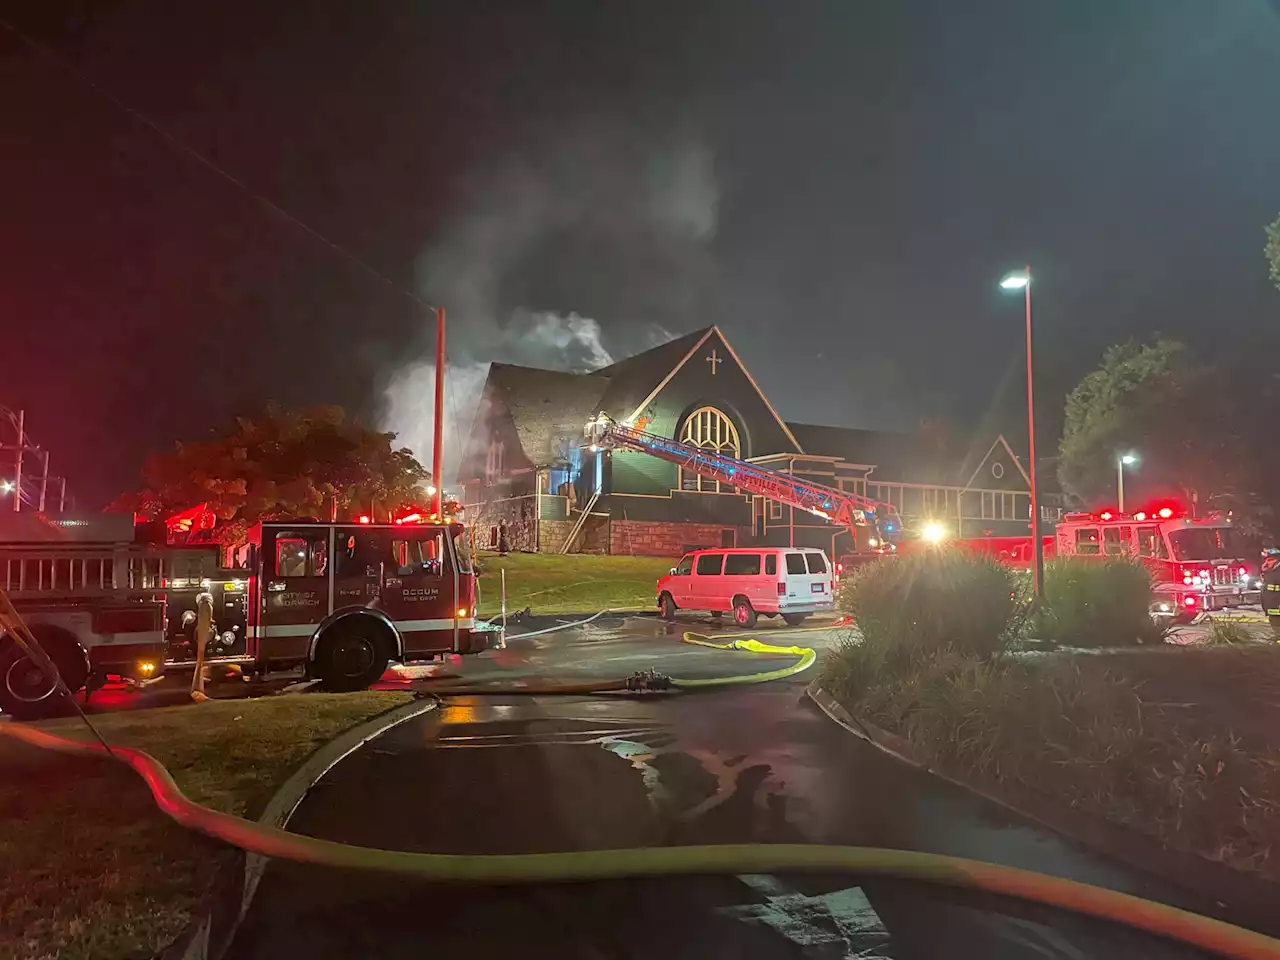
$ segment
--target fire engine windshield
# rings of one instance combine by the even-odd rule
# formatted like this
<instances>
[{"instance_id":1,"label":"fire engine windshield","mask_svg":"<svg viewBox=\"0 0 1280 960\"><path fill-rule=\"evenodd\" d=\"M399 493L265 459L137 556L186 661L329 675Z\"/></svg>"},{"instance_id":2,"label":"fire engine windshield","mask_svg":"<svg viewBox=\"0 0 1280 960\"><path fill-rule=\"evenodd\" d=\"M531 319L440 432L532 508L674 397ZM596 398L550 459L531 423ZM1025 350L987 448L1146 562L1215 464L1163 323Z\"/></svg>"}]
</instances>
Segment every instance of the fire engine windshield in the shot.
<instances>
[{"instance_id":1,"label":"fire engine windshield","mask_svg":"<svg viewBox=\"0 0 1280 960\"><path fill-rule=\"evenodd\" d=\"M1169 537L1174 559L1181 561L1200 560L1256 558L1260 551L1260 543L1246 536L1233 527L1193 527L1170 532Z\"/></svg>"}]
</instances>

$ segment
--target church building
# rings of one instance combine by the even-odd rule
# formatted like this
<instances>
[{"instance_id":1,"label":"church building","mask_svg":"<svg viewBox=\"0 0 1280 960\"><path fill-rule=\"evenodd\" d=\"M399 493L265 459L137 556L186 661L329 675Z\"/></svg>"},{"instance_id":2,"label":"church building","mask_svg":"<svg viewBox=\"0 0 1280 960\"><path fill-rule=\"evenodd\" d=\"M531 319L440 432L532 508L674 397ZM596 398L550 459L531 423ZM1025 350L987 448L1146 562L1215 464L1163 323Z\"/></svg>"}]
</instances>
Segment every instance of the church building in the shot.
<instances>
[{"instance_id":1,"label":"church building","mask_svg":"<svg viewBox=\"0 0 1280 960\"><path fill-rule=\"evenodd\" d=\"M833 556L851 549L850 534L818 517L683 470L676 464L632 450L591 450L584 431L588 420L601 413L658 435L894 505L909 525L928 519L943 523L951 535L969 537L1026 535L1029 531L1029 480L1022 461L1002 435L979 441L972 456L956 459L921 435L799 423L782 418L718 328L711 326L587 374L578 374L492 363L472 430L464 445L458 478L467 515L481 548L496 547L503 527L511 550L674 556L693 548L761 544L821 547ZM1060 507L1041 507L1044 523L1058 519Z\"/></svg>"}]
</instances>

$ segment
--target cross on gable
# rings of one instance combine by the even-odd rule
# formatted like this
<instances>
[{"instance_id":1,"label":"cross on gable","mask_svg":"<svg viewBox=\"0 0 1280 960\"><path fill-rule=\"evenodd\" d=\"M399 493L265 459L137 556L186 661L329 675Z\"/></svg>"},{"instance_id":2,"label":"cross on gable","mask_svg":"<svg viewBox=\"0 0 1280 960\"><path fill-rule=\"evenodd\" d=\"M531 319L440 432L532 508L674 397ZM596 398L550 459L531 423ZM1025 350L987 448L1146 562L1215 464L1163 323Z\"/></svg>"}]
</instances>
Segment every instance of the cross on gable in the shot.
<instances>
[{"instance_id":1,"label":"cross on gable","mask_svg":"<svg viewBox=\"0 0 1280 960\"><path fill-rule=\"evenodd\" d=\"M709 364L712 376L716 375L718 365L724 360L718 357L716 350L714 346L711 352L705 359Z\"/></svg>"}]
</instances>

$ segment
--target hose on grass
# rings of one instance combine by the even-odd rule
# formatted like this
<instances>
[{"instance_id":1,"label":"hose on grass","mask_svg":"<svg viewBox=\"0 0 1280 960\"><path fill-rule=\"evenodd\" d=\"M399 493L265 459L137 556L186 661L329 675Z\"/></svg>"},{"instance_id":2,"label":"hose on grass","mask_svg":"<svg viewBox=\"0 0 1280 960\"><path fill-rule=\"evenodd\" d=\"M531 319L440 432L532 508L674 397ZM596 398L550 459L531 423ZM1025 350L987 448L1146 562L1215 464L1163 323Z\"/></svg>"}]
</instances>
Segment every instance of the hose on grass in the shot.
<instances>
[{"instance_id":1,"label":"hose on grass","mask_svg":"<svg viewBox=\"0 0 1280 960\"><path fill-rule=\"evenodd\" d=\"M0 732L40 748L78 756L111 756L129 766L146 782L159 809L182 826L256 854L308 864L408 877L440 883L507 885L615 880L684 875L729 875L806 872L855 874L945 885L1031 901L1134 927L1240 960L1280 958L1280 940L1160 903L1074 881L974 860L920 852L865 847L788 844L740 844L507 855L448 855L365 848L301 835L246 820L196 804L184 795L167 769L147 752L116 745L110 753L99 744L66 739L29 726L6 724Z\"/></svg>"}]
</instances>

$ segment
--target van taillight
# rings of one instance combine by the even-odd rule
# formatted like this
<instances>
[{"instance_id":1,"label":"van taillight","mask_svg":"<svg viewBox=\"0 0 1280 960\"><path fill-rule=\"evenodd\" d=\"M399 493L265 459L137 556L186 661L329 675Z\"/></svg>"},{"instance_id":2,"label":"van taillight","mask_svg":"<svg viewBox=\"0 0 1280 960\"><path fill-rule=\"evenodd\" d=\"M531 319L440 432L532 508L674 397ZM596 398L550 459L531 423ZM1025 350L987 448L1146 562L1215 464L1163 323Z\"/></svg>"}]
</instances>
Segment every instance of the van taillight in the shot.
<instances>
[{"instance_id":1,"label":"van taillight","mask_svg":"<svg viewBox=\"0 0 1280 960\"><path fill-rule=\"evenodd\" d=\"M786 590L786 586L785 582L777 582L777 594L780 596L785 595Z\"/></svg>"}]
</instances>

